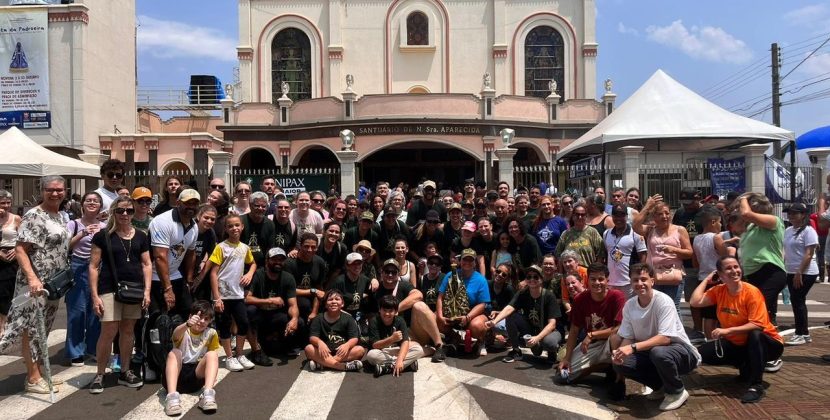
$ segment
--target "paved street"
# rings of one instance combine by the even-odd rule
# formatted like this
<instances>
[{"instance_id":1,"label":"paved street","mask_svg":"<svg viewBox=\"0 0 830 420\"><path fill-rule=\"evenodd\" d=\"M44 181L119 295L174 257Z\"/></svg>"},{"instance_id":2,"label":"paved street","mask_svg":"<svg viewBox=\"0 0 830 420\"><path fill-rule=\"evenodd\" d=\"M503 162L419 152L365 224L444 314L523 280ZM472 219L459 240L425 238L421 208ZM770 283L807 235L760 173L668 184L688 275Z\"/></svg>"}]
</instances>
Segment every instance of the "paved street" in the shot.
<instances>
[{"instance_id":1,"label":"paved street","mask_svg":"<svg viewBox=\"0 0 830 420\"><path fill-rule=\"evenodd\" d=\"M787 348L783 357L785 364L780 373L764 375L770 386L767 397L758 405L742 405L738 399L745 389L732 383L735 370L703 366L686 378L687 386L692 396L682 408L670 413L660 413L658 404L638 395L639 385L628 382L628 399L614 404L606 399L602 375L595 375L575 386L560 386L553 383L554 368L544 362L504 364L500 360L504 353L493 352L480 359L450 359L444 364L432 364L422 359L418 373L406 373L400 379L387 376L377 379L366 373L309 372L302 369L304 358L280 361L270 368L257 367L250 371L231 373L221 368L217 388L218 413L212 417L244 419L281 418L395 419L412 417L417 419L506 418L664 418L830 418L830 364L821 361L820 355L830 353L830 330L819 326L830 317L830 284L814 286L810 296L811 323L817 327L812 332L813 344ZM25 395L20 392L24 378L22 363L14 356L0 356L0 412L4 419L40 418L45 419L116 418L147 419L164 417L159 384L147 384L138 390L117 386L114 375L108 378L104 394L90 395L85 388L92 379L95 366L69 367L63 356L64 318L61 314L49 341L55 375L66 380L55 404L48 404L48 396ZM203 414L194 406L198 397L185 395L183 399L184 417L197 418ZM792 323L790 306L780 306L781 325Z\"/></svg>"}]
</instances>

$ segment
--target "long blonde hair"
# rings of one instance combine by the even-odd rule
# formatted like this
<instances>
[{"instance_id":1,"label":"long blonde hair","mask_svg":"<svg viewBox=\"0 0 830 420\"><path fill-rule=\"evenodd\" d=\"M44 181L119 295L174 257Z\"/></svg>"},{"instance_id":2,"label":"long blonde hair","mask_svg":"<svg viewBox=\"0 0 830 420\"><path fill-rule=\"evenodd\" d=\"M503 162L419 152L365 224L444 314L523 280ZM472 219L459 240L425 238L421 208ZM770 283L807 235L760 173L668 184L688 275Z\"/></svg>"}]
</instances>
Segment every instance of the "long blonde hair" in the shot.
<instances>
[{"instance_id":1,"label":"long blonde hair","mask_svg":"<svg viewBox=\"0 0 830 420\"><path fill-rule=\"evenodd\" d=\"M110 207L108 212L109 216L107 223L106 228L108 234L112 234L116 229L115 214L115 210L118 206L119 203L126 202L130 203L135 210L135 202L130 196L124 195L120 195L113 201Z\"/></svg>"}]
</instances>

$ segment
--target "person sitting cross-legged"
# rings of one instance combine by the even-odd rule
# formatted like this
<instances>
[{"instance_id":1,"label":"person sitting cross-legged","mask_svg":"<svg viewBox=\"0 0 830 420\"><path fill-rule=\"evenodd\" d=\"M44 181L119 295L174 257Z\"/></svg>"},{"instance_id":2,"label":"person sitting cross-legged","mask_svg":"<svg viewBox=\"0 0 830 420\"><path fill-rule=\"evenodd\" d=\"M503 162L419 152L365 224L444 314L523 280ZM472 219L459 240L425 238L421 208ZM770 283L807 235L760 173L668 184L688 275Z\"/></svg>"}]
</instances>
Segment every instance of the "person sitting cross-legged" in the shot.
<instances>
[{"instance_id":1,"label":"person sitting cross-legged","mask_svg":"<svg viewBox=\"0 0 830 420\"><path fill-rule=\"evenodd\" d=\"M398 377L408 366L413 371L417 371L418 364L417 360L424 355L423 348L416 342L409 339L409 330L404 320L398 314L398 299L393 295L385 295L379 301L379 314L370 321L369 328L369 340L371 347L363 361L375 366L375 377L390 373Z\"/></svg>"},{"instance_id":2,"label":"person sitting cross-legged","mask_svg":"<svg viewBox=\"0 0 830 420\"><path fill-rule=\"evenodd\" d=\"M689 397L680 376L689 373L697 367L701 360L701 356L690 341L674 305L673 298L662 292L654 290L654 270L649 264L635 264L630 271L630 277L635 296L628 300L623 309L622 323L617 333L611 337L612 359L615 370L621 375L652 388L655 391L646 397L650 400L658 400L662 398L660 409L664 411L674 410L680 407Z\"/></svg>"},{"instance_id":3,"label":"person sitting cross-legged","mask_svg":"<svg viewBox=\"0 0 830 420\"><path fill-rule=\"evenodd\" d=\"M324 367L331 369L343 371L359 371L362 367L361 359L365 354L365 348L358 345L360 333L358 325L352 316L342 310L344 303L342 293L336 289L330 289L325 294L324 298L325 312L311 321L309 343L304 349L308 360L308 370L314 371Z\"/></svg>"},{"instance_id":4,"label":"person sitting cross-legged","mask_svg":"<svg viewBox=\"0 0 830 420\"><path fill-rule=\"evenodd\" d=\"M543 350L547 351L548 361L555 361L562 335L556 330L556 319L561 316L559 304L553 292L542 287L542 269L536 265L532 265L526 269L526 278L527 288L515 294L510 304L504 307L494 319L486 322L487 328L492 328L499 323L502 319L506 319L508 334L512 349L502 361L509 363L523 358L520 348L524 345L530 348L534 355L539 356Z\"/></svg>"}]
</instances>

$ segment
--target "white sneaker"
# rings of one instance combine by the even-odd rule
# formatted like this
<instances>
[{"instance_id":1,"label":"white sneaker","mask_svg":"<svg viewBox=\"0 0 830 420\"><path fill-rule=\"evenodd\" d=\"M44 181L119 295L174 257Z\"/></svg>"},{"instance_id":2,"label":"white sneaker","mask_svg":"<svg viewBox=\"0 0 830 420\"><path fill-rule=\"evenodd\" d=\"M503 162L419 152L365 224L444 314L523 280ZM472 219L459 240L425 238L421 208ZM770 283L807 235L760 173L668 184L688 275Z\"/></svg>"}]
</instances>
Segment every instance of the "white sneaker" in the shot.
<instances>
[{"instance_id":1,"label":"white sneaker","mask_svg":"<svg viewBox=\"0 0 830 420\"><path fill-rule=\"evenodd\" d=\"M764 371L767 372L773 373L779 371L783 365L783 361L780 358L773 361L766 362L765 364Z\"/></svg>"},{"instance_id":2,"label":"white sneaker","mask_svg":"<svg viewBox=\"0 0 830 420\"><path fill-rule=\"evenodd\" d=\"M165 405L165 414L169 416L176 416L181 415L182 409L180 399L180 395L178 392L167 394Z\"/></svg>"},{"instance_id":3,"label":"white sneaker","mask_svg":"<svg viewBox=\"0 0 830 420\"><path fill-rule=\"evenodd\" d=\"M788 346L795 346L802 345L807 343L805 336L799 335L794 335L789 339L783 343Z\"/></svg>"},{"instance_id":4,"label":"white sneaker","mask_svg":"<svg viewBox=\"0 0 830 420\"><path fill-rule=\"evenodd\" d=\"M250 361L246 357L245 355L241 355L236 357L237 360L242 367L247 370L249 369L253 369L256 365Z\"/></svg>"},{"instance_id":5,"label":"white sneaker","mask_svg":"<svg viewBox=\"0 0 830 420\"><path fill-rule=\"evenodd\" d=\"M665 398L665 394L663 390L661 389L662 390L653 391L650 393L645 395L646 399L650 401L657 401L664 400Z\"/></svg>"},{"instance_id":6,"label":"white sneaker","mask_svg":"<svg viewBox=\"0 0 830 420\"><path fill-rule=\"evenodd\" d=\"M235 357L227 357L226 362L226 369L233 372L238 372L244 370L243 366L240 363Z\"/></svg>"},{"instance_id":7,"label":"white sneaker","mask_svg":"<svg viewBox=\"0 0 830 420\"><path fill-rule=\"evenodd\" d=\"M200 396L198 406L203 412L208 413L212 413L217 412L218 406L215 400L215 389L210 389L204 391Z\"/></svg>"},{"instance_id":8,"label":"white sneaker","mask_svg":"<svg viewBox=\"0 0 830 420\"><path fill-rule=\"evenodd\" d=\"M659 408L663 411L669 411L677 409L685 403L689 396L689 394L684 388L680 393L674 394L666 394L664 399Z\"/></svg>"}]
</instances>

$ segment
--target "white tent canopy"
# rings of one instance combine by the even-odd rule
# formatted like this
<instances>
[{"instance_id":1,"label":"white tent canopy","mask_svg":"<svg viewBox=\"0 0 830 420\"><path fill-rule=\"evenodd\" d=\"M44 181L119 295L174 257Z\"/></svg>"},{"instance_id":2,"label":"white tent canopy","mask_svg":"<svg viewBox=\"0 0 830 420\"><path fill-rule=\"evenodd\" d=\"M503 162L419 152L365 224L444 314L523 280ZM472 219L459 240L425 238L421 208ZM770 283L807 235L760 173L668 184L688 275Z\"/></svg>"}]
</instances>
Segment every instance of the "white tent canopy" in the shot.
<instances>
[{"instance_id":1,"label":"white tent canopy","mask_svg":"<svg viewBox=\"0 0 830 420\"><path fill-rule=\"evenodd\" d=\"M595 127L559 152L557 159L577 150L583 153L599 153L605 143L607 151L623 146L633 145L644 146L646 150L677 151L703 151L758 142L794 140L793 132L759 121L734 114L710 102L673 79L661 70L657 70L636 92Z\"/></svg>"},{"instance_id":2,"label":"white tent canopy","mask_svg":"<svg viewBox=\"0 0 830 420\"><path fill-rule=\"evenodd\" d=\"M100 167L49 150L32 140L16 127L12 127L0 135L0 149L5 152L0 154L0 175L7 175L15 177L39 177L49 175L78 176L98 178L100 174Z\"/></svg>"}]
</instances>

